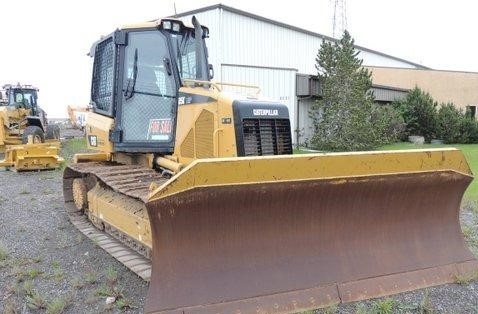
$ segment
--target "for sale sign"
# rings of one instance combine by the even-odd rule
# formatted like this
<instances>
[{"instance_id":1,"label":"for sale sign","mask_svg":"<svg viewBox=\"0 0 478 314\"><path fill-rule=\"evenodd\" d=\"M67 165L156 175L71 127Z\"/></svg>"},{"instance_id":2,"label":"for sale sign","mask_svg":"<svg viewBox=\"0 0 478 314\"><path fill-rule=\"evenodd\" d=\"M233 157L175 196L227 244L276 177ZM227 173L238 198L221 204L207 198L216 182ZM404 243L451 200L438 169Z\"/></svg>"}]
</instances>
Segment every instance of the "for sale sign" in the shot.
<instances>
[{"instance_id":1,"label":"for sale sign","mask_svg":"<svg viewBox=\"0 0 478 314\"><path fill-rule=\"evenodd\" d=\"M172 120L170 119L150 119L148 131L148 139L151 140L164 141L168 141L171 139L172 131Z\"/></svg>"}]
</instances>

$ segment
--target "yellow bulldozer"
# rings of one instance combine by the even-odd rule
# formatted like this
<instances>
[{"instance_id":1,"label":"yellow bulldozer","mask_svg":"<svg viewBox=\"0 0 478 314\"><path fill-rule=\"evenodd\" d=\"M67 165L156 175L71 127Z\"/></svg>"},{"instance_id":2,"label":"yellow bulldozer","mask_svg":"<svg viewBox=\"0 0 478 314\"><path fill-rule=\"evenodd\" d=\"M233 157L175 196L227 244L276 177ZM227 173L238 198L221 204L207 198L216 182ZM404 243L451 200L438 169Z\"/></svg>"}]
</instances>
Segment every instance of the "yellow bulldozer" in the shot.
<instances>
[{"instance_id":1,"label":"yellow bulldozer","mask_svg":"<svg viewBox=\"0 0 478 314\"><path fill-rule=\"evenodd\" d=\"M88 107L77 107L67 106L67 111L71 126L76 129L84 130L84 128L86 124L86 115L88 111Z\"/></svg>"},{"instance_id":2,"label":"yellow bulldozer","mask_svg":"<svg viewBox=\"0 0 478 314\"><path fill-rule=\"evenodd\" d=\"M47 120L46 113L42 110L38 104L38 88L31 85L23 85L19 83L17 84L5 84L0 91L0 154L4 155L5 159L0 160L0 167L4 167L16 170L29 170L52 169L56 168L62 163L62 158L58 156L60 133L60 128L56 125L49 125Z\"/></svg>"},{"instance_id":3,"label":"yellow bulldozer","mask_svg":"<svg viewBox=\"0 0 478 314\"><path fill-rule=\"evenodd\" d=\"M193 18L191 26L174 19L167 18L121 28L95 43L89 53L94 59L91 92L91 106L85 130L88 147L96 152L75 155L75 162L64 170L64 198L71 222L117 259L150 282L144 312L152 313L289 313L397 293L454 281L456 277L477 269L478 264L464 243L458 218L461 199L473 176L462 153L455 149L441 149L293 155L290 124L287 106L257 98L232 96L224 91L224 84L211 82L213 69L208 63L205 43L209 30Z\"/></svg>"}]
</instances>

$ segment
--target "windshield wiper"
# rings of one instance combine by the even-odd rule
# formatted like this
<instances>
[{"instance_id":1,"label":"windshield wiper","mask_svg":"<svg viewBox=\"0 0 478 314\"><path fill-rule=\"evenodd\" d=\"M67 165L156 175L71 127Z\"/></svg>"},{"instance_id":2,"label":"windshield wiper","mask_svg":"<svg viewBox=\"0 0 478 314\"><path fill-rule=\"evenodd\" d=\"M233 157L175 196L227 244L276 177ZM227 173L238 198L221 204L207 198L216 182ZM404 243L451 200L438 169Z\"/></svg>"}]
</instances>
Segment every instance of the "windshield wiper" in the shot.
<instances>
[{"instance_id":1,"label":"windshield wiper","mask_svg":"<svg viewBox=\"0 0 478 314\"><path fill-rule=\"evenodd\" d=\"M135 50L133 67L132 78L128 78L126 90L125 89L124 95L126 100L130 99L134 94L135 90L134 90L136 82L138 69L137 65L138 55L138 49L136 48Z\"/></svg>"}]
</instances>

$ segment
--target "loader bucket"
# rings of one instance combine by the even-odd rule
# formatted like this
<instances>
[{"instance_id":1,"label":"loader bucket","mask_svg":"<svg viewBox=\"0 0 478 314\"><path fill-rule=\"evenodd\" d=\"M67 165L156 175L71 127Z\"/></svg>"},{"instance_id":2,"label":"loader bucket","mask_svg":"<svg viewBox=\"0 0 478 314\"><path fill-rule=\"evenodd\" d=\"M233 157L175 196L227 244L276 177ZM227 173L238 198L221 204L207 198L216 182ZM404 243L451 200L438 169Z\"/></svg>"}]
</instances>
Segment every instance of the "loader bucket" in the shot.
<instances>
[{"instance_id":1,"label":"loader bucket","mask_svg":"<svg viewBox=\"0 0 478 314\"><path fill-rule=\"evenodd\" d=\"M163 185L151 192L147 208L151 223L153 240L152 275L145 309L146 313L289 313L382 296L450 282L477 269L478 264L466 246L462 236L459 221L460 204L464 191L472 180L472 174L462 153L455 149L322 154L242 158L197 160Z\"/></svg>"}]
</instances>

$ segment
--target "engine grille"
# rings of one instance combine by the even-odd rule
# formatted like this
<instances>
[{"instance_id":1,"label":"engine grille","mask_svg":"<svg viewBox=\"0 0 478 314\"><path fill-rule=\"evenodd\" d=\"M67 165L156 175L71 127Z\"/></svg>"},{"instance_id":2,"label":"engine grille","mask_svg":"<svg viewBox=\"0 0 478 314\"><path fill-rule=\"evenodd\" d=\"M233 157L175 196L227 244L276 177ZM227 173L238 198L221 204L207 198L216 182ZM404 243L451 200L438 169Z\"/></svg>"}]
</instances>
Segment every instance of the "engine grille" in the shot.
<instances>
[{"instance_id":1,"label":"engine grille","mask_svg":"<svg viewBox=\"0 0 478 314\"><path fill-rule=\"evenodd\" d=\"M244 151L245 156L277 155L288 154L292 154L292 145L290 129L290 123L288 119L243 119L243 129Z\"/></svg>"}]
</instances>

